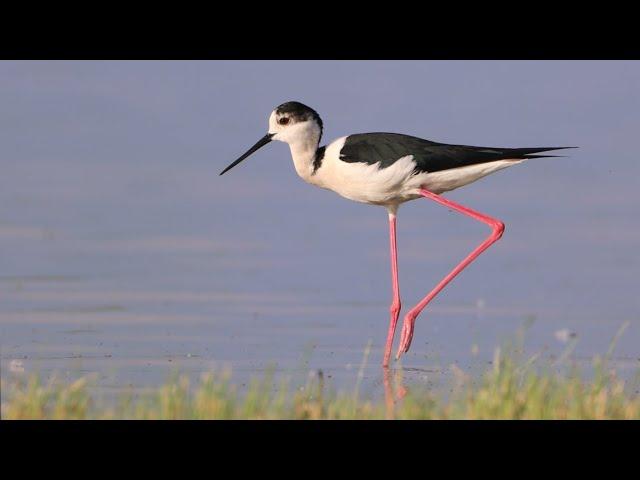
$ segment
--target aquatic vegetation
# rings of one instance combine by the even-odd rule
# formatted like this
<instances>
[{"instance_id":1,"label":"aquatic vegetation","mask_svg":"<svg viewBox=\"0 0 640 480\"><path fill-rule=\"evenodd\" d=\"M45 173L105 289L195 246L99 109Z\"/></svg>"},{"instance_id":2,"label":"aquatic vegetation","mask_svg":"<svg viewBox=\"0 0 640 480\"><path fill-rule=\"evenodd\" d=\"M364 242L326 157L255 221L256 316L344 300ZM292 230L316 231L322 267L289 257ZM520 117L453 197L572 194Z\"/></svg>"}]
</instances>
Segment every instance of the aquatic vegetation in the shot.
<instances>
[{"instance_id":1,"label":"aquatic vegetation","mask_svg":"<svg viewBox=\"0 0 640 480\"><path fill-rule=\"evenodd\" d=\"M497 349L490 369L476 380L454 368L451 388L440 391L429 391L412 386L408 392L402 384L402 370L385 371L385 402L360 398L358 379L352 392L334 392L326 386L322 374L310 375L305 385L291 388L285 380L275 389L271 373L254 380L245 393L241 394L228 369L206 373L193 385L187 376L176 375L151 394L123 395L113 404L103 404L90 393L91 377L85 377L68 384L58 382L53 379L44 384L35 374L22 381L1 381L4 400L1 407L2 419L544 419L640 419L640 396L612 371L607 366L608 356L594 359L594 377L586 381L576 369L561 373L548 366L534 369L535 357L520 362L517 354Z\"/></svg>"}]
</instances>

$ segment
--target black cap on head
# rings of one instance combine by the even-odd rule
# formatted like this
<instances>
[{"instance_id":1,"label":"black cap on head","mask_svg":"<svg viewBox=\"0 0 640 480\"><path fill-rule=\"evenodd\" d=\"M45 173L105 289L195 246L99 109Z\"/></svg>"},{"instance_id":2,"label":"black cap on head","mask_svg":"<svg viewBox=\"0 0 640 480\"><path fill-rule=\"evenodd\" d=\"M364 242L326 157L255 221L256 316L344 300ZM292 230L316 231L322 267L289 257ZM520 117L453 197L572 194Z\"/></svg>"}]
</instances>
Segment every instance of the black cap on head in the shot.
<instances>
[{"instance_id":1,"label":"black cap on head","mask_svg":"<svg viewBox=\"0 0 640 480\"><path fill-rule=\"evenodd\" d=\"M318 113L311 108L297 101L290 101L279 105L276 109L276 114L287 114L292 117L296 122L301 121L305 121L310 119L314 119L320 127L322 137L323 123Z\"/></svg>"}]
</instances>

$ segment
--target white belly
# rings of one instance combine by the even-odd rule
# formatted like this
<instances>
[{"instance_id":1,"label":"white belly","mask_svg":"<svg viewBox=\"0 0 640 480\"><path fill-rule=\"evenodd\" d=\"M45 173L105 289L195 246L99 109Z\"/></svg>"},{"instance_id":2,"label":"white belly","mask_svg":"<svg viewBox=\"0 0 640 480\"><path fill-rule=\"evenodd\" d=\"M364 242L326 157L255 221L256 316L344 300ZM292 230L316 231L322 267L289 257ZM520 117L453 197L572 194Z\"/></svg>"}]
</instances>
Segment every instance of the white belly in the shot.
<instances>
[{"instance_id":1,"label":"white belly","mask_svg":"<svg viewBox=\"0 0 640 480\"><path fill-rule=\"evenodd\" d=\"M416 176L416 182L431 192L438 194L458 188L471 183L492 173L522 162L524 159L514 159L510 160L501 160L452 169L429 173L421 174Z\"/></svg>"},{"instance_id":2,"label":"white belly","mask_svg":"<svg viewBox=\"0 0 640 480\"><path fill-rule=\"evenodd\" d=\"M372 204L385 205L403 202L412 199L409 197L405 198L408 192L406 185L411 177L415 165L411 156L399 159L391 166L384 169L379 169L377 164L370 165L365 163L349 163L338 160L326 162L317 172L315 182L319 186L332 190L344 197L355 201Z\"/></svg>"}]
</instances>

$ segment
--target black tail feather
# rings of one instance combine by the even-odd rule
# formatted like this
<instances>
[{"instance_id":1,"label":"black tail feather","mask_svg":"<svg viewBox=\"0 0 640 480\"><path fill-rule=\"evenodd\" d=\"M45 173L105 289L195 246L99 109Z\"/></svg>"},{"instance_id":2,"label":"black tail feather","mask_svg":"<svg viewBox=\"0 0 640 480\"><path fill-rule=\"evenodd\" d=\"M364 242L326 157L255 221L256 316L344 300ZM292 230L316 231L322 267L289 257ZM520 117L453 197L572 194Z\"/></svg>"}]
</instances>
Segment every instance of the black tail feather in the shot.
<instances>
[{"instance_id":1,"label":"black tail feather","mask_svg":"<svg viewBox=\"0 0 640 480\"><path fill-rule=\"evenodd\" d=\"M514 158L536 158L559 157L556 155L533 155L535 154L548 151L566 149L579 148L577 147L538 147L536 148L521 148L507 149L505 153L509 152L507 153L510 155L514 155Z\"/></svg>"}]
</instances>

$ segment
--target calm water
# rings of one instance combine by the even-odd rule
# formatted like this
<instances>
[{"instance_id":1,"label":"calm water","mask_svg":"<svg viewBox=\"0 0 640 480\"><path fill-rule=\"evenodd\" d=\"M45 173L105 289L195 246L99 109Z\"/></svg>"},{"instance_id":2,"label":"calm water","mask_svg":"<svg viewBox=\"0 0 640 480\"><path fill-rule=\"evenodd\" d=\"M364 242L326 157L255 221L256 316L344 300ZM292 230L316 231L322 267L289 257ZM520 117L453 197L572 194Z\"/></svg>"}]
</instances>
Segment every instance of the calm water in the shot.
<instances>
[{"instance_id":1,"label":"calm water","mask_svg":"<svg viewBox=\"0 0 640 480\"><path fill-rule=\"evenodd\" d=\"M529 321L525 352L553 358L567 347L558 331L576 333L575 361L588 363L594 354L603 354L622 323L630 322L615 351L616 366L623 375L640 366L640 258L640 159L636 150L640 123L640 62L0 62L0 373L4 377L38 371L72 377L97 371L99 388L106 392L157 385L176 369L194 374L225 365L231 366L236 380L243 383L271 367L304 382L309 371L321 369L336 388L352 388L368 341L372 345L363 387L374 396L383 389L379 365L387 328L390 287L386 212L380 208L357 204L303 183L294 172L286 145L272 144L222 178L217 173L266 132L268 113L280 102L297 99L317 109L325 121L325 140L363 131L396 131L445 142L497 146L579 145L569 158L537 160L500 172L448 196L505 221L506 236L449 286L418 320L412 349L402 362L407 383L436 383L449 374L452 364L472 373L484 370L496 347ZM401 207L399 218L400 283L405 308L411 306L487 234L485 227L424 200Z\"/></svg>"}]
</instances>

